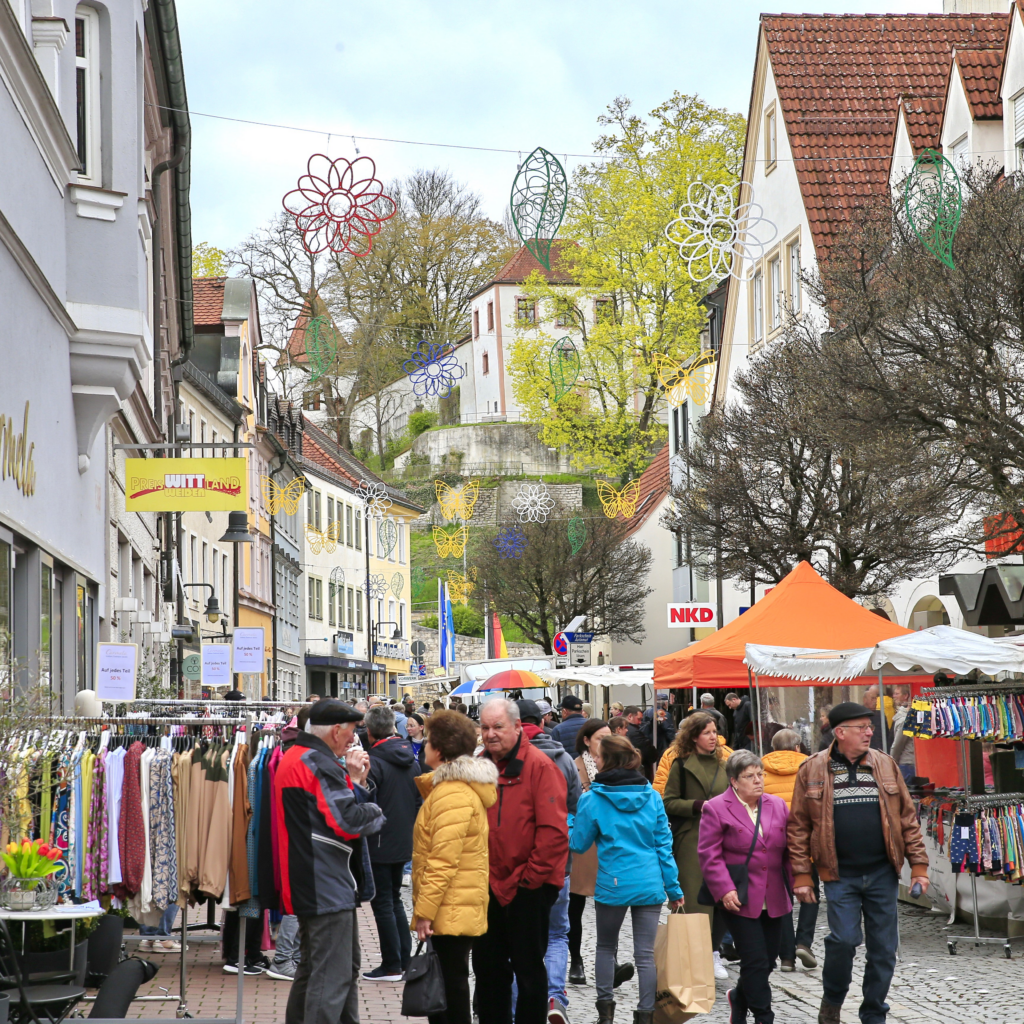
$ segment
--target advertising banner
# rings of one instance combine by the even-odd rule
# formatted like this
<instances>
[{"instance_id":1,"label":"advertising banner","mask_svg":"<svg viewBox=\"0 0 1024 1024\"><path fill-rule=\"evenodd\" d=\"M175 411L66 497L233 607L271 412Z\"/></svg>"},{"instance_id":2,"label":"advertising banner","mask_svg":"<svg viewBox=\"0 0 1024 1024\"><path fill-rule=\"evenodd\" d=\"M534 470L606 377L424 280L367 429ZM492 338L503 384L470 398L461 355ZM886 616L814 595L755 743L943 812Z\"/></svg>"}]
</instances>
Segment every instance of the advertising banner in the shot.
<instances>
[{"instance_id":1,"label":"advertising banner","mask_svg":"<svg viewBox=\"0 0 1024 1024\"><path fill-rule=\"evenodd\" d=\"M201 682L204 687L213 687L232 683L231 662L231 647L227 644L203 643L201 650Z\"/></svg>"},{"instance_id":2,"label":"advertising banner","mask_svg":"<svg viewBox=\"0 0 1024 1024\"><path fill-rule=\"evenodd\" d=\"M112 643L102 642L97 644L96 697L102 700L130 701L135 700L138 658L138 645L131 643Z\"/></svg>"},{"instance_id":3,"label":"advertising banner","mask_svg":"<svg viewBox=\"0 0 1024 1024\"><path fill-rule=\"evenodd\" d=\"M265 671L264 648L264 627L236 627L233 634L233 668L236 673L244 673L261 674Z\"/></svg>"},{"instance_id":4,"label":"advertising banner","mask_svg":"<svg viewBox=\"0 0 1024 1024\"><path fill-rule=\"evenodd\" d=\"M717 606L712 604L682 603L667 605L667 627L672 628L701 628L714 627L717 614Z\"/></svg>"},{"instance_id":5,"label":"advertising banner","mask_svg":"<svg viewBox=\"0 0 1024 1024\"><path fill-rule=\"evenodd\" d=\"M190 511L244 511L249 507L246 483L247 463L245 458L173 458L169 459L125 459L125 507L127 511L143 512Z\"/></svg>"}]
</instances>

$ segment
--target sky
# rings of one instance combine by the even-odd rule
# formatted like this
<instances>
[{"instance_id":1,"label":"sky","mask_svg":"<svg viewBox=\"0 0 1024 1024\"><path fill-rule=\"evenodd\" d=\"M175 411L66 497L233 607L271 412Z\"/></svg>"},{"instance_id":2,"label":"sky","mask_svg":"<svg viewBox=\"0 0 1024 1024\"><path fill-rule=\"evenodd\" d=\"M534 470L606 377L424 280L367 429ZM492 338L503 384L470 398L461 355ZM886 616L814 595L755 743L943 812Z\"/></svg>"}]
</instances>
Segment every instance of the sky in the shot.
<instances>
[{"instance_id":1,"label":"sky","mask_svg":"<svg viewBox=\"0 0 1024 1024\"><path fill-rule=\"evenodd\" d=\"M707 103L747 114L761 3L750 0L614 0L517 0L511 5L479 0L374 0L362 3L319 0L177 0L193 138L191 199L194 240L227 249L240 243L275 215L314 152L336 157L372 156L381 181L401 178L419 168L442 167L482 197L485 212L500 220L520 158L540 144L557 155L590 153L600 130L596 119L616 96L629 96L635 111L645 113L677 92L700 95ZM842 14L941 11L941 0L785 0L767 9ZM515 150L502 153L369 141L369 137ZM200 113L312 129L314 133L234 123ZM569 155L567 171L582 159Z\"/></svg>"}]
</instances>

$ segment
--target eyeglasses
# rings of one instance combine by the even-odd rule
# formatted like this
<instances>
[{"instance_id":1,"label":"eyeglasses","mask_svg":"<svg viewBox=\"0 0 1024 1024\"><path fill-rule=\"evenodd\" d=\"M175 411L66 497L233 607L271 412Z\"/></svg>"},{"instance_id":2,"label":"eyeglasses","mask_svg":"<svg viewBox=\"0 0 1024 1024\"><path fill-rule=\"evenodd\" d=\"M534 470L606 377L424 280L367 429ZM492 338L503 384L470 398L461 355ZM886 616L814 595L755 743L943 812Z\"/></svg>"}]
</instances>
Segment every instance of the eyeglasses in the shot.
<instances>
[{"instance_id":1,"label":"eyeglasses","mask_svg":"<svg viewBox=\"0 0 1024 1024\"><path fill-rule=\"evenodd\" d=\"M764 777L764 773L759 771L754 771L752 772L748 772L741 774L738 778L745 781L763 781Z\"/></svg>"},{"instance_id":2,"label":"eyeglasses","mask_svg":"<svg viewBox=\"0 0 1024 1024\"><path fill-rule=\"evenodd\" d=\"M854 726L843 724L836 727L846 729L853 731L873 733L874 729L872 725L864 725Z\"/></svg>"}]
</instances>

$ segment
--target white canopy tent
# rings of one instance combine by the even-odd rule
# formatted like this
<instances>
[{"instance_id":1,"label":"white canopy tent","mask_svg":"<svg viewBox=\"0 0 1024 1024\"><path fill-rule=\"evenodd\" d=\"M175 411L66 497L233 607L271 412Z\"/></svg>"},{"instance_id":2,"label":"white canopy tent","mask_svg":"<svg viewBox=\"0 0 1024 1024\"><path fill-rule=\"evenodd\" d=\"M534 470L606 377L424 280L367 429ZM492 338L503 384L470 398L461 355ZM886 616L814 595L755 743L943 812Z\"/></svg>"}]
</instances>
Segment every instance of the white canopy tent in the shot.
<instances>
[{"instance_id":1,"label":"white canopy tent","mask_svg":"<svg viewBox=\"0 0 1024 1024\"><path fill-rule=\"evenodd\" d=\"M549 682L576 683L598 686L636 686L653 685L653 667L646 669L620 671L612 666L587 666L543 671L538 673Z\"/></svg>"},{"instance_id":2,"label":"white canopy tent","mask_svg":"<svg viewBox=\"0 0 1024 1024\"><path fill-rule=\"evenodd\" d=\"M754 644L746 644L744 663L759 676L784 677L829 683L838 683L878 672L887 667L900 672L916 669L926 673L946 671L961 675L977 669L990 677L1003 673L1024 674L1024 648L1005 639L1000 641L948 626L937 626L882 641L873 647L844 650L806 649Z\"/></svg>"}]
</instances>

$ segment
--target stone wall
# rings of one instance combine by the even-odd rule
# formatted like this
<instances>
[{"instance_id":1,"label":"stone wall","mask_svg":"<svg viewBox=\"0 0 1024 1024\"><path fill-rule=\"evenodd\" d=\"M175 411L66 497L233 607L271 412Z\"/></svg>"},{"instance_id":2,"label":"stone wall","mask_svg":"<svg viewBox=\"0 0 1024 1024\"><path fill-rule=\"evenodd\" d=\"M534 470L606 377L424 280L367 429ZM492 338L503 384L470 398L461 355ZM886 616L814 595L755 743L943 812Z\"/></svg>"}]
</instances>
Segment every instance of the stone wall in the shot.
<instances>
[{"instance_id":1,"label":"stone wall","mask_svg":"<svg viewBox=\"0 0 1024 1024\"><path fill-rule=\"evenodd\" d=\"M537 481L508 480L495 487L481 489L475 505L471 525L495 528L499 525L517 521L513 503L523 484L536 485ZM555 517L566 518L581 507L583 498L582 485L578 484L543 484L555 503L550 515ZM442 516L439 504L435 501L426 514L413 521L414 528L425 528L430 525L445 525L447 521Z\"/></svg>"},{"instance_id":2,"label":"stone wall","mask_svg":"<svg viewBox=\"0 0 1024 1024\"><path fill-rule=\"evenodd\" d=\"M429 668L439 665L439 646L438 629L412 624L412 641L420 640L424 642L426 649L423 659ZM485 639L456 635L455 652L457 661L461 663L486 659ZM544 657L543 649L538 645L526 643L506 643L509 657Z\"/></svg>"},{"instance_id":3,"label":"stone wall","mask_svg":"<svg viewBox=\"0 0 1024 1024\"><path fill-rule=\"evenodd\" d=\"M401 469L412 456L414 461L429 458L432 466L439 467L446 461L451 465L453 453L458 453L464 466L481 467L477 472L481 475L516 475L522 472L534 475L542 475L573 472L567 453L557 450L553 451L539 438L539 428L536 424L495 422L455 426L427 431L417 437L410 452L396 458L395 469ZM506 468L488 472L487 466Z\"/></svg>"}]
</instances>

